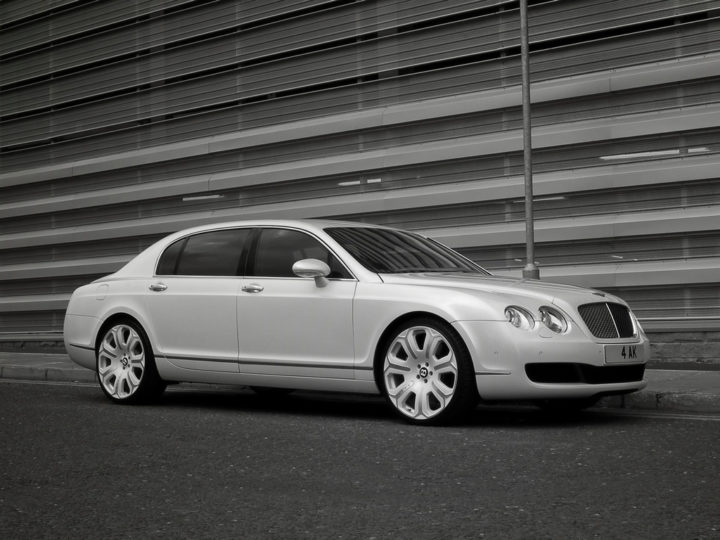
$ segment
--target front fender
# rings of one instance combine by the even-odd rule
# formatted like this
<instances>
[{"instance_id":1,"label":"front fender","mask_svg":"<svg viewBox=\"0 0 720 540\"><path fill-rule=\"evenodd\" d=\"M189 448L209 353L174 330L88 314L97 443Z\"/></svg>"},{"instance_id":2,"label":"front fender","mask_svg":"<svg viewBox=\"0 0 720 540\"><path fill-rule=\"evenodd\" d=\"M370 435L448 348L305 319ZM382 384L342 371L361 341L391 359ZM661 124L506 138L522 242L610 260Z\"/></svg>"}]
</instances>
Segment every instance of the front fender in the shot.
<instances>
[{"instance_id":1,"label":"front fender","mask_svg":"<svg viewBox=\"0 0 720 540\"><path fill-rule=\"evenodd\" d=\"M479 295L460 290L446 289L419 286L376 283L359 283L354 302L355 349L357 362L358 376L366 375L371 376L376 348L385 330L396 320L410 313L428 314L439 318L451 324L460 320L493 321L504 321L503 308L493 302L484 301Z\"/></svg>"}]
</instances>

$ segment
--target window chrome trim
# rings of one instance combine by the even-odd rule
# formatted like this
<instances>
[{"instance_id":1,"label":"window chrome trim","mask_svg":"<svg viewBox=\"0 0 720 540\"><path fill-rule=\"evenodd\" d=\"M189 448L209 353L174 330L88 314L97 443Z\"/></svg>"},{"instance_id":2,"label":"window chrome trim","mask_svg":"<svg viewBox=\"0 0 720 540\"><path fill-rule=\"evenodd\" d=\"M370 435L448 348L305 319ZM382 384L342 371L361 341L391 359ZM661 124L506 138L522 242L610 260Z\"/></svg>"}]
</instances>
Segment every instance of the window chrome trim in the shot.
<instances>
[{"instance_id":1,"label":"window chrome trim","mask_svg":"<svg viewBox=\"0 0 720 540\"><path fill-rule=\"evenodd\" d=\"M236 275L228 276L206 275L165 274L158 274L157 271L160 260L166 251L172 246L178 242L189 239L191 237L201 234L229 230L240 230L249 229L251 233L253 229L258 228L253 226L221 226L204 230L188 232L188 233L175 239L171 242L164 246L156 258L153 268L153 278L191 277L218 278L224 278L231 277L233 278L244 277Z\"/></svg>"},{"instance_id":2,"label":"window chrome trim","mask_svg":"<svg viewBox=\"0 0 720 540\"><path fill-rule=\"evenodd\" d=\"M228 230L249 230L251 235L256 231L260 231L264 229L273 229L292 230L298 232L305 233L316 240L336 258L351 277L349 278L326 278L331 281L351 281L358 282L359 280L339 255L320 238L315 233L299 227L276 225L250 225L248 226L230 226L218 227L205 230L191 232L175 239L164 247L157 256L154 265L153 278L221 278L247 278L270 279L313 279L311 278L301 278L298 276L288 276L230 275L226 276L208 275L164 274L158 274L157 270L160 260L165 252L173 245L180 241L186 240L193 236L213 232Z\"/></svg>"},{"instance_id":3,"label":"window chrome trim","mask_svg":"<svg viewBox=\"0 0 720 540\"><path fill-rule=\"evenodd\" d=\"M299 227L278 225L262 225L253 227L261 232L264 229L272 229L289 230L304 233L318 241L322 246L338 260L346 271L352 277L348 278L326 278L331 281L352 281L357 282L359 281L355 274L350 270L345 262L333 249L329 247L325 241L318 237L315 233ZM298 276L271 276L254 275L250 276L242 276L247 278L268 279L282 279L305 280L314 278L302 278ZM255 249L252 247L253 255L255 254Z\"/></svg>"}]
</instances>

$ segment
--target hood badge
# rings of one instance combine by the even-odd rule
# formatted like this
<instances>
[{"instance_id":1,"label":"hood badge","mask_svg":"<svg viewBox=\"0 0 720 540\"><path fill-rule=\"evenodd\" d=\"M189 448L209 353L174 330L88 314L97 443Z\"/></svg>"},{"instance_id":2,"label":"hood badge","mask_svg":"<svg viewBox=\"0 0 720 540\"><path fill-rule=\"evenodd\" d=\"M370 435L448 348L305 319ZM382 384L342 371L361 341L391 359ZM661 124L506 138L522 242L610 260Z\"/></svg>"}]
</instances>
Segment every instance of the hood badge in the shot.
<instances>
[{"instance_id":1,"label":"hood badge","mask_svg":"<svg viewBox=\"0 0 720 540\"><path fill-rule=\"evenodd\" d=\"M606 296L606 294L598 291L593 291L592 294L597 296L604 297Z\"/></svg>"}]
</instances>

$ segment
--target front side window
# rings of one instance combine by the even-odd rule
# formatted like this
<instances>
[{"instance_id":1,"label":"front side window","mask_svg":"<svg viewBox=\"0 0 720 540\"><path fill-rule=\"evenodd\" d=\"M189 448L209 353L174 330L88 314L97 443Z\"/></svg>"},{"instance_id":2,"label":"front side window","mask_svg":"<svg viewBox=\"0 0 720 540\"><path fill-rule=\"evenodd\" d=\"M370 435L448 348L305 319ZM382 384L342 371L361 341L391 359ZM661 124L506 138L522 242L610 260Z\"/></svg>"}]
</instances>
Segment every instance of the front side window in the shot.
<instances>
[{"instance_id":1,"label":"front side window","mask_svg":"<svg viewBox=\"0 0 720 540\"><path fill-rule=\"evenodd\" d=\"M177 241L169 246L160 258L157 269L157 275L216 276L237 276L241 271L241 265L244 246L250 234L250 229L229 229L200 233Z\"/></svg>"},{"instance_id":2,"label":"front side window","mask_svg":"<svg viewBox=\"0 0 720 540\"><path fill-rule=\"evenodd\" d=\"M292 271L292 267L295 262L305 259L311 258L323 261L331 268L330 278L348 278L352 277L335 256L322 244L318 240L307 234L296 230L268 228L261 230L256 246L254 259L250 265L248 275L267 277L297 277Z\"/></svg>"},{"instance_id":3,"label":"front side window","mask_svg":"<svg viewBox=\"0 0 720 540\"><path fill-rule=\"evenodd\" d=\"M324 230L359 262L370 271L380 273L462 272L489 275L489 273L454 251L434 241L415 234L397 230L363 227L332 227Z\"/></svg>"}]
</instances>

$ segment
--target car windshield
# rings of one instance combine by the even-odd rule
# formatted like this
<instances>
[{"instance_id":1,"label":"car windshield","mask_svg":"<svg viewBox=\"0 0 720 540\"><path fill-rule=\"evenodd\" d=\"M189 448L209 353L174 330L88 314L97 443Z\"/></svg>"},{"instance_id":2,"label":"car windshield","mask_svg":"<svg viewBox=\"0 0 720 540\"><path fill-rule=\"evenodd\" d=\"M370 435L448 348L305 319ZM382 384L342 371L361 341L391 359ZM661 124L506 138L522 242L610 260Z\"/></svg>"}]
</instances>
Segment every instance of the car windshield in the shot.
<instances>
[{"instance_id":1,"label":"car windshield","mask_svg":"<svg viewBox=\"0 0 720 540\"><path fill-rule=\"evenodd\" d=\"M364 227L331 227L324 230L360 263L369 270L378 273L399 273L456 272L489 275L489 273L454 251L434 241L415 234L402 231Z\"/></svg>"}]
</instances>

